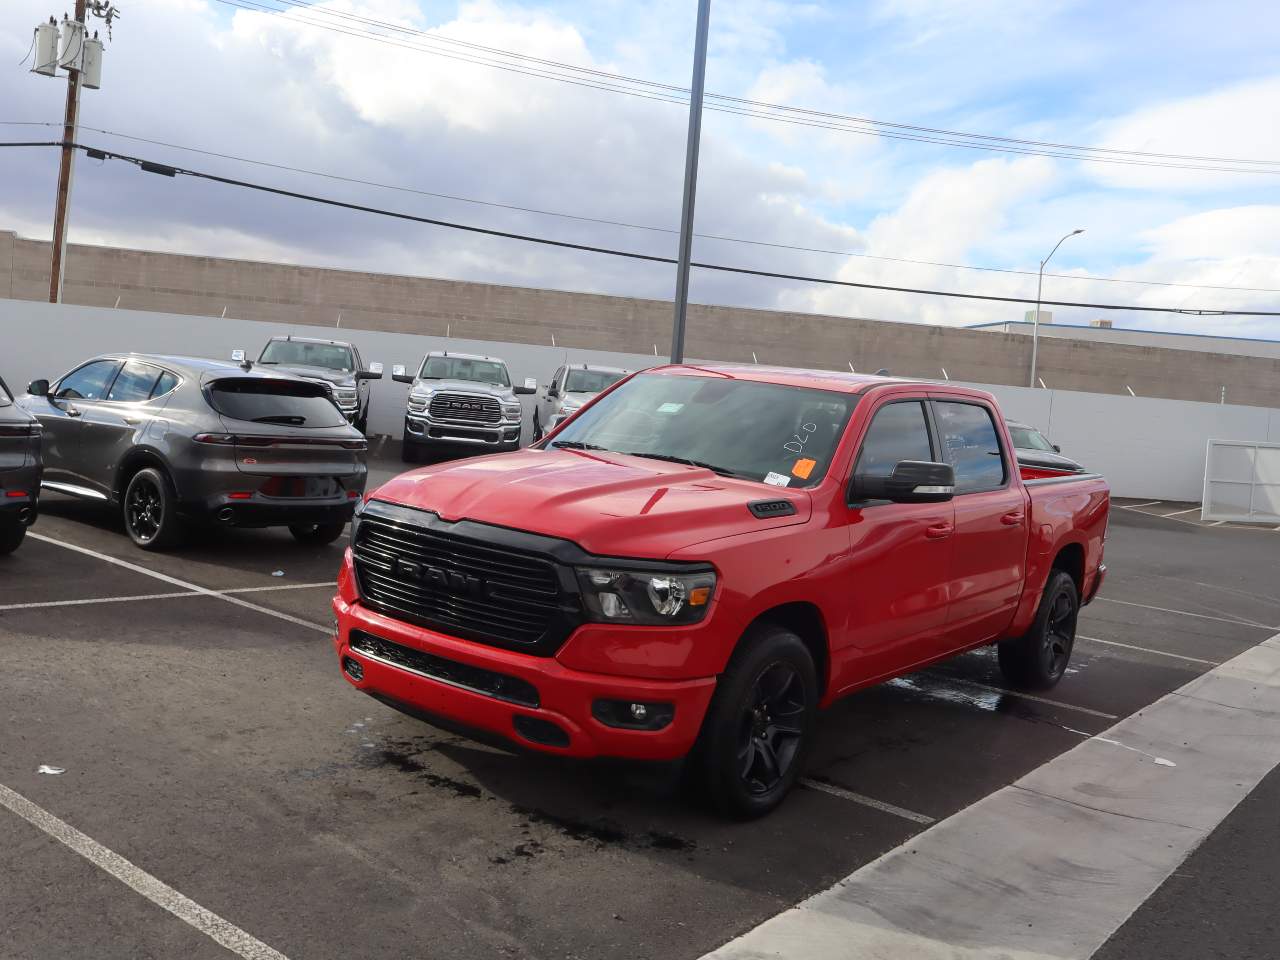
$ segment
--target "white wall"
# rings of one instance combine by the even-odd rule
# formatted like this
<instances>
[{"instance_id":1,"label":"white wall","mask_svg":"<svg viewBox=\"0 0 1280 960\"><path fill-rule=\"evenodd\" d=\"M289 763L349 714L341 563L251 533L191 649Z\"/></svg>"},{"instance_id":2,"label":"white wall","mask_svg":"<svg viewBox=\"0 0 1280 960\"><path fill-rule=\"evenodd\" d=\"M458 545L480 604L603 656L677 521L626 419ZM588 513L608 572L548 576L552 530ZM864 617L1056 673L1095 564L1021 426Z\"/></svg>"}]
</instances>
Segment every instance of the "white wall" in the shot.
<instances>
[{"instance_id":1,"label":"white wall","mask_svg":"<svg viewBox=\"0 0 1280 960\"><path fill-rule=\"evenodd\" d=\"M505 358L517 384L530 376L544 385L562 362L596 362L635 370L664 360L652 356L591 351L358 330L289 325L0 299L0 374L16 392L37 377L56 378L83 360L103 352L131 351L229 358L232 349L241 348L255 357L270 336L283 332L353 340L367 361L383 361L387 378L373 382L369 432L400 437L407 386L389 380L392 364L416 365L429 349L449 349ZM1199 501L1202 492L1207 439L1280 442L1280 409L974 384L995 394L1009 417L1035 425L1074 458L1106 476L1117 496ZM527 425L531 416L531 397L524 397Z\"/></svg>"}]
</instances>

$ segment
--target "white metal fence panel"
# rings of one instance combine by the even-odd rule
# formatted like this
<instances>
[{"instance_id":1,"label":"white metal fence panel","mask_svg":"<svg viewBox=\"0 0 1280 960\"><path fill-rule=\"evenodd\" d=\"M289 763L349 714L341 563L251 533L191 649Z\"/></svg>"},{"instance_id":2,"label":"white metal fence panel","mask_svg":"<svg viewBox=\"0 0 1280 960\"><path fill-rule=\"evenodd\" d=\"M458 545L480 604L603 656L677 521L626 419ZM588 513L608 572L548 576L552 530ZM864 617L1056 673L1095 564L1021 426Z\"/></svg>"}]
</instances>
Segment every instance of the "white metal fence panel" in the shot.
<instances>
[{"instance_id":1,"label":"white metal fence panel","mask_svg":"<svg viewBox=\"0 0 1280 960\"><path fill-rule=\"evenodd\" d=\"M1203 520L1280 524L1280 443L1247 442L1210 439L1207 444L1202 516Z\"/></svg>"}]
</instances>

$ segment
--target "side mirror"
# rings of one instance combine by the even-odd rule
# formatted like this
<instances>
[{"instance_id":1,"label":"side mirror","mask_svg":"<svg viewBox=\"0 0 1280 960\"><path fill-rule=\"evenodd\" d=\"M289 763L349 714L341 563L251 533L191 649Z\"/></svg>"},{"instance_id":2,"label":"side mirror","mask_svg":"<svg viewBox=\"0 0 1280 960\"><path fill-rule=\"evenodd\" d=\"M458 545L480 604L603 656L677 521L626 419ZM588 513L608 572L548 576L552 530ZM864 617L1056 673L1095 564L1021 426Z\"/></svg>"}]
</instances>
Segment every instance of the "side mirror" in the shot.
<instances>
[{"instance_id":1,"label":"side mirror","mask_svg":"<svg viewBox=\"0 0 1280 960\"><path fill-rule=\"evenodd\" d=\"M371 362L367 370L358 372L356 376L360 380L369 380L382 379L384 371L383 363L377 362Z\"/></svg>"},{"instance_id":2,"label":"side mirror","mask_svg":"<svg viewBox=\"0 0 1280 960\"><path fill-rule=\"evenodd\" d=\"M934 503L947 502L953 498L955 482L954 469L950 464L919 461L901 461L895 467L891 475L887 477L874 477L855 474L852 486L852 497L853 501L884 500L899 503Z\"/></svg>"},{"instance_id":3,"label":"side mirror","mask_svg":"<svg viewBox=\"0 0 1280 960\"><path fill-rule=\"evenodd\" d=\"M1061 446L1056 443L1052 445L1054 452L1061 453Z\"/></svg>"},{"instance_id":4,"label":"side mirror","mask_svg":"<svg viewBox=\"0 0 1280 960\"><path fill-rule=\"evenodd\" d=\"M536 382L532 387L527 383L524 385L518 385L513 388L513 392L517 395L530 395L536 393Z\"/></svg>"},{"instance_id":5,"label":"side mirror","mask_svg":"<svg viewBox=\"0 0 1280 960\"><path fill-rule=\"evenodd\" d=\"M554 383L548 385L546 392L546 396L549 398L556 398L560 396L558 386Z\"/></svg>"},{"instance_id":6,"label":"side mirror","mask_svg":"<svg viewBox=\"0 0 1280 960\"><path fill-rule=\"evenodd\" d=\"M394 364L392 370L392 377L393 381L403 383L412 383L415 378L411 375L407 375L405 366L400 364Z\"/></svg>"},{"instance_id":7,"label":"side mirror","mask_svg":"<svg viewBox=\"0 0 1280 960\"><path fill-rule=\"evenodd\" d=\"M39 379L31 381L28 385L27 392L30 395L40 397L47 397L49 393L49 389L50 385L48 379Z\"/></svg>"},{"instance_id":8,"label":"side mirror","mask_svg":"<svg viewBox=\"0 0 1280 960\"><path fill-rule=\"evenodd\" d=\"M242 363L245 359L245 351L242 349L234 349L231 354L231 359L237 363Z\"/></svg>"}]
</instances>

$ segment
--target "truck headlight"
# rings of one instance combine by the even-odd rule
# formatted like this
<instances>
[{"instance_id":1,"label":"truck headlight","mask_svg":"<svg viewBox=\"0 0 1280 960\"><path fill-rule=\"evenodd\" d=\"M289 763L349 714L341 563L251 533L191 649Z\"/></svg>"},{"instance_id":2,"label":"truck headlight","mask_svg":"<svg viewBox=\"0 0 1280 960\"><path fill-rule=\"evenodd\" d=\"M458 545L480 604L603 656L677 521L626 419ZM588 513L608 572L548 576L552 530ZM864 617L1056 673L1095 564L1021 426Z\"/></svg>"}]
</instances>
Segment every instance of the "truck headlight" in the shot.
<instances>
[{"instance_id":1,"label":"truck headlight","mask_svg":"<svg viewBox=\"0 0 1280 960\"><path fill-rule=\"evenodd\" d=\"M599 622L664 625L697 623L704 618L715 590L716 574L710 570L689 571L682 568L644 571L608 568L579 568L578 574L589 619Z\"/></svg>"},{"instance_id":2,"label":"truck headlight","mask_svg":"<svg viewBox=\"0 0 1280 960\"><path fill-rule=\"evenodd\" d=\"M522 406L518 402L513 404L507 403L502 403L502 410L504 419L513 420L522 418Z\"/></svg>"}]
</instances>

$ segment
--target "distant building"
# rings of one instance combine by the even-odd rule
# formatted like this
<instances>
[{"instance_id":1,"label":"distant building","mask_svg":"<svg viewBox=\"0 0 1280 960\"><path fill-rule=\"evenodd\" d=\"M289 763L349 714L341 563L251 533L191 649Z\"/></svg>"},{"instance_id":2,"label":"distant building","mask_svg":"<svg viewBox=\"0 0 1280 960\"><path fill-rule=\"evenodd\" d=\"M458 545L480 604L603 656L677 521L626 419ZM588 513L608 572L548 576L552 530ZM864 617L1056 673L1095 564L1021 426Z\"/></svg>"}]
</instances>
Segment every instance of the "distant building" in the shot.
<instances>
[{"instance_id":1,"label":"distant building","mask_svg":"<svg viewBox=\"0 0 1280 960\"><path fill-rule=\"evenodd\" d=\"M1205 334L1192 334L1150 330L1113 327L1111 320L1101 319L1092 321L1086 326L1050 323L1047 312L1042 312L1039 336L1044 337L1082 340L1190 351L1264 358L1280 359L1280 341L1274 340ZM1026 321L1007 321L972 325L970 329L1002 333L1031 335L1033 328L1033 311L1028 311Z\"/></svg>"}]
</instances>

